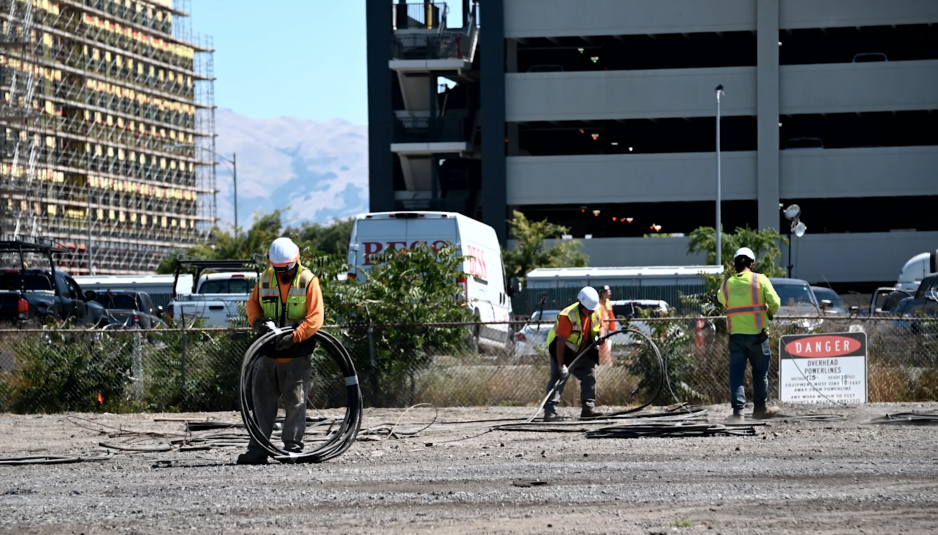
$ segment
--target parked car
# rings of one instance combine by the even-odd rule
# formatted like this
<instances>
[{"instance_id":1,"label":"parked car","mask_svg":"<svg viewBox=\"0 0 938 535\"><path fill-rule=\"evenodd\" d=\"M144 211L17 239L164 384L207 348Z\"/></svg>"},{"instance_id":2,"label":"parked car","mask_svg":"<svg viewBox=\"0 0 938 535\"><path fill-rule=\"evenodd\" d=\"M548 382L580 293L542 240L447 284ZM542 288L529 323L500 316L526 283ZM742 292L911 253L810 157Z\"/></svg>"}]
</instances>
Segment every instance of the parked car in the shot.
<instances>
[{"instance_id":1,"label":"parked car","mask_svg":"<svg viewBox=\"0 0 938 535\"><path fill-rule=\"evenodd\" d=\"M932 273L924 278L912 298L907 300L902 317L908 319L911 332L918 335L938 336L938 322L924 319L929 318L938 318L938 273Z\"/></svg>"},{"instance_id":2,"label":"parked car","mask_svg":"<svg viewBox=\"0 0 938 535\"><path fill-rule=\"evenodd\" d=\"M514 354L517 357L533 356L537 354L535 348L539 346L546 347L547 336L557 318L561 310L551 309L549 310L535 311L524 326L514 334L515 347Z\"/></svg>"},{"instance_id":3,"label":"parked car","mask_svg":"<svg viewBox=\"0 0 938 535\"><path fill-rule=\"evenodd\" d=\"M833 289L815 286L811 286L811 290L814 294L821 311L825 315L834 315L843 317L848 315L850 311L840 296Z\"/></svg>"},{"instance_id":4,"label":"parked car","mask_svg":"<svg viewBox=\"0 0 938 535\"><path fill-rule=\"evenodd\" d=\"M824 321L820 319L810 319L811 316L820 318L821 314L819 303L809 284L804 280L784 278L769 278L780 299L781 305L774 317L775 324L794 324L809 330L816 328ZM786 316L799 319L785 320Z\"/></svg>"},{"instance_id":5,"label":"parked car","mask_svg":"<svg viewBox=\"0 0 938 535\"><path fill-rule=\"evenodd\" d=\"M530 73L551 72L563 72L564 70L562 65L552 64L544 64L540 65L534 65L528 68L526 72Z\"/></svg>"},{"instance_id":6,"label":"parked car","mask_svg":"<svg viewBox=\"0 0 938 535\"><path fill-rule=\"evenodd\" d=\"M147 293L124 290L99 292L94 299L105 308L105 313L112 325L128 328L137 327L144 329L151 329L161 327L166 325L160 318L163 312L160 307L154 307L152 301Z\"/></svg>"},{"instance_id":7,"label":"parked car","mask_svg":"<svg viewBox=\"0 0 938 535\"><path fill-rule=\"evenodd\" d=\"M797 137L788 139L785 144L785 150L819 150L824 149L823 141L819 138L815 137Z\"/></svg>"},{"instance_id":8,"label":"parked car","mask_svg":"<svg viewBox=\"0 0 938 535\"><path fill-rule=\"evenodd\" d=\"M13 322L36 320L41 322L51 318L57 321L71 321L80 326L105 324L103 307L94 301L95 291L84 292L71 276L62 271L56 269L52 257L53 253L63 253L68 251L52 245L18 240L0 243L0 253L6 253L20 256L19 266L25 265L22 254L32 254L46 257L50 268L0 268L0 321Z\"/></svg>"},{"instance_id":9,"label":"parked car","mask_svg":"<svg viewBox=\"0 0 938 535\"><path fill-rule=\"evenodd\" d=\"M854 55L852 61L853 63L868 62L887 62L888 60L887 55L883 53L873 52L869 52L867 53L859 53Z\"/></svg>"}]
</instances>

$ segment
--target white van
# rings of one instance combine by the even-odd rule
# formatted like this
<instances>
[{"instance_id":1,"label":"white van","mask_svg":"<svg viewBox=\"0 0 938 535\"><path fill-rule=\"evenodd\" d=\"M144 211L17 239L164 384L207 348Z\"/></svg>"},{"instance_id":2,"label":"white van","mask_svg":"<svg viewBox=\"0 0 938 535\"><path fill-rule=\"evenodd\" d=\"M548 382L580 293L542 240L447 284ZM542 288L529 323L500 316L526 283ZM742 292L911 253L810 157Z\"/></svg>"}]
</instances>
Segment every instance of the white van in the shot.
<instances>
[{"instance_id":1,"label":"white van","mask_svg":"<svg viewBox=\"0 0 938 535\"><path fill-rule=\"evenodd\" d=\"M507 322L511 317L511 306L509 288L506 283L500 247L494 228L461 214L444 212L384 212L358 215L353 225L348 256L349 277L364 280L374 256L393 248L415 248L421 243L438 247L448 243L455 245L459 254L467 257L462 270L469 276L460 280L475 317L481 322ZM507 323L484 327L474 332L472 343L498 344L502 348L513 349L512 333Z\"/></svg>"}]
</instances>

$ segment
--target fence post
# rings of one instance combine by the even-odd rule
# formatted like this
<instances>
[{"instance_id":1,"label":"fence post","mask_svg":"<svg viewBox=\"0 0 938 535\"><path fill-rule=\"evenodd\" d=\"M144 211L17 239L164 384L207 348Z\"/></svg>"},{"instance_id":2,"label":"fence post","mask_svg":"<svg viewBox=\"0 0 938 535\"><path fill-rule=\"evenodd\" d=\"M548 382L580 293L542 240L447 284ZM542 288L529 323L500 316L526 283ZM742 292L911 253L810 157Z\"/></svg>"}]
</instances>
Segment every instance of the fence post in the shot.
<instances>
[{"instance_id":1,"label":"fence post","mask_svg":"<svg viewBox=\"0 0 938 535\"><path fill-rule=\"evenodd\" d=\"M142 364L142 353L141 334L134 334L132 337L132 375L134 379L134 396L136 401L142 402L144 398L144 372Z\"/></svg>"},{"instance_id":2,"label":"fence post","mask_svg":"<svg viewBox=\"0 0 938 535\"><path fill-rule=\"evenodd\" d=\"M373 328L369 321L367 332L369 348L370 364L370 378L373 395L377 394L378 381L377 378L377 368L373 332Z\"/></svg>"},{"instance_id":3,"label":"fence post","mask_svg":"<svg viewBox=\"0 0 938 535\"><path fill-rule=\"evenodd\" d=\"M181 398L184 404L186 399L186 343L185 320L184 315L181 314L180 328L181 334L181 341L180 339L181 347Z\"/></svg>"}]
</instances>

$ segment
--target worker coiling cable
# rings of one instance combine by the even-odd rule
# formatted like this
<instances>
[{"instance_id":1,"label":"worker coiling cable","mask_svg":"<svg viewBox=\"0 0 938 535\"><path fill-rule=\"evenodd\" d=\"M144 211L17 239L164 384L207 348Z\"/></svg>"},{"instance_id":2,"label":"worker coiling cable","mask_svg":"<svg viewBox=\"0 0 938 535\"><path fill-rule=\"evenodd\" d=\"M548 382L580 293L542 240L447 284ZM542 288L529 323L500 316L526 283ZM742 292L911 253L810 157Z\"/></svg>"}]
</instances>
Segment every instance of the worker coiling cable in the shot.
<instances>
[{"instance_id":1,"label":"worker coiling cable","mask_svg":"<svg viewBox=\"0 0 938 535\"><path fill-rule=\"evenodd\" d=\"M321 331L316 332L308 341L310 348L294 347L289 356L296 354L298 358L309 358L313 345L318 346L330 356L343 376L346 386L346 413L338 429L333 432L323 444L313 450L301 452L290 452L275 446L262 431L255 415L252 395L257 361L267 354L275 353L282 358L288 356L274 348L277 341L286 334L292 333L293 327L286 327L281 329L275 329L258 338L246 351L242 365L240 383L240 402L242 419L251 437L275 460L288 463L320 463L336 457L347 451L355 439L362 421L362 397L357 376L352 359L343 345L331 335Z\"/></svg>"}]
</instances>

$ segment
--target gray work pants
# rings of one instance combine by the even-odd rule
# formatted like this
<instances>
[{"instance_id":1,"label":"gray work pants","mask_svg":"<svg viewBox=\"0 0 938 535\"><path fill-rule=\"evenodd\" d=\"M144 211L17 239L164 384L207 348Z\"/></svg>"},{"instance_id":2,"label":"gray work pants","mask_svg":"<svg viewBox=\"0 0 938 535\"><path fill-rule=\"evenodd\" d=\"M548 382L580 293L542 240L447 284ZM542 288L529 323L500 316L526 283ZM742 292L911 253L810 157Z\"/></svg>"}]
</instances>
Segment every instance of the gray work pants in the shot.
<instances>
[{"instance_id":1,"label":"gray work pants","mask_svg":"<svg viewBox=\"0 0 938 535\"><path fill-rule=\"evenodd\" d=\"M277 362L265 357L258 360L255 366L253 393L254 414L261 431L266 438L271 436L278 409L278 400L282 400L285 411L285 419L282 431L282 438L285 450L292 452L300 452L303 448L303 437L306 425L306 404L311 376L311 365L310 356L295 358L285 362ZM262 447L252 439L248 447L248 453L265 454Z\"/></svg>"},{"instance_id":2,"label":"gray work pants","mask_svg":"<svg viewBox=\"0 0 938 535\"><path fill-rule=\"evenodd\" d=\"M569 373L580 381L581 393L581 400L583 407L594 407L596 392L596 384L595 369L598 364L598 350L594 347L591 351L592 355L588 354L579 359L575 366L568 368ZM560 370L556 361L555 342L549 347L550 377L545 394L550 392L561 378ZM555 394L545 402L544 410L545 414L556 413L555 405L559 403L564 389L565 383L553 393ZM565 361L572 362L575 356L567 354Z\"/></svg>"}]
</instances>

